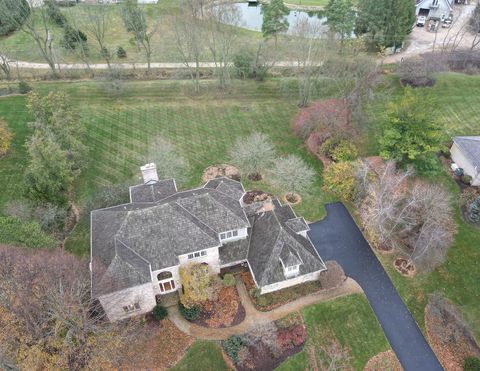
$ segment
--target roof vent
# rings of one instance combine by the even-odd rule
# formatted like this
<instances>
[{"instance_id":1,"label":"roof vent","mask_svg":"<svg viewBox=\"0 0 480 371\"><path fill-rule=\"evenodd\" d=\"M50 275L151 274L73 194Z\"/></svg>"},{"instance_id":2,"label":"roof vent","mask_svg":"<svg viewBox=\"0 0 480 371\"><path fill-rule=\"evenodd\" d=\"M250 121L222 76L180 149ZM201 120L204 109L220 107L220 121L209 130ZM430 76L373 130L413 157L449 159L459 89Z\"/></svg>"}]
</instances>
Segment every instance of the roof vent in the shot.
<instances>
[{"instance_id":1,"label":"roof vent","mask_svg":"<svg viewBox=\"0 0 480 371\"><path fill-rule=\"evenodd\" d=\"M158 179L157 169L155 163L150 163L140 167L142 173L143 181L144 179L144 184L150 184L158 182L159 178Z\"/></svg>"}]
</instances>

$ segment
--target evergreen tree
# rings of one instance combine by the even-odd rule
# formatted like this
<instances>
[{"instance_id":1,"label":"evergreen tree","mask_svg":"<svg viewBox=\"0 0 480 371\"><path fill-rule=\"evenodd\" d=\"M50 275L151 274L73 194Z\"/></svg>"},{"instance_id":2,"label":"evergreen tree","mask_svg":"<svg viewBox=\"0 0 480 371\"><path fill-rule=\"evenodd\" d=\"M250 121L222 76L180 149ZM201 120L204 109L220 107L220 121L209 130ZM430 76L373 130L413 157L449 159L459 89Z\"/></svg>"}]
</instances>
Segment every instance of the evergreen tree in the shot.
<instances>
[{"instance_id":1,"label":"evergreen tree","mask_svg":"<svg viewBox=\"0 0 480 371\"><path fill-rule=\"evenodd\" d=\"M407 35L411 32L415 19L415 0L363 0L358 3L358 15L355 28L356 35L368 34L372 44L377 47L385 46L386 47L401 45Z\"/></svg>"},{"instance_id":2,"label":"evergreen tree","mask_svg":"<svg viewBox=\"0 0 480 371\"><path fill-rule=\"evenodd\" d=\"M0 36L7 35L12 32L19 28L29 16L31 11L29 6L26 0L0 0L0 14L3 16L0 16Z\"/></svg>"},{"instance_id":3,"label":"evergreen tree","mask_svg":"<svg viewBox=\"0 0 480 371\"><path fill-rule=\"evenodd\" d=\"M276 44L278 35L279 34L287 31L289 27L289 23L286 17L288 16L290 12L288 8L284 4L283 0L273 0L268 4L262 5L261 12L263 15L262 31L264 38L274 37Z\"/></svg>"},{"instance_id":4,"label":"evergreen tree","mask_svg":"<svg viewBox=\"0 0 480 371\"><path fill-rule=\"evenodd\" d=\"M351 0L330 0L325 8L324 15L327 19L326 22L332 32L338 35L342 41L349 38L352 34L354 30L356 17L355 12L353 9L352 2Z\"/></svg>"}]
</instances>

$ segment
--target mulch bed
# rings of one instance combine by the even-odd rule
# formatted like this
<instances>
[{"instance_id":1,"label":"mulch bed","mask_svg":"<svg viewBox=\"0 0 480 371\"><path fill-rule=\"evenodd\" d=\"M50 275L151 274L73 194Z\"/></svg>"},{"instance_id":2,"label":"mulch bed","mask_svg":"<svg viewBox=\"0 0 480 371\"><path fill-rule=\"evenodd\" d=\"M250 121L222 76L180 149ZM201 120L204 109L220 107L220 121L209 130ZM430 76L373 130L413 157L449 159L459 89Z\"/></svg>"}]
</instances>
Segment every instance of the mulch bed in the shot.
<instances>
[{"instance_id":1,"label":"mulch bed","mask_svg":"<svg viewBox=\"0 0 480 371\"><path fill-rule=\"evenodd\" d=\"M468 211L467 206L469 205L463 205L460 207L461 213L461 214L466 223L467 223L472 226L478 228L480 228L480 223L474 223L469 219L468 215Z\"/></svg>"},{"instance_id":2,"label":"mulch bed","mask_svg":"<svg viewBox=\"0 0 480 371\"><path fill-rule=\"evenodd\" d=\"M291 194L284 195L283 198L282 196L283 201L292 205L294 205L300 203L302 199L301 200L301 196L295 193Z\"/></svg>"},{"instance_id":3,"label":"mulch bed","mask_svg":"<svg viewBox=\"0 0 480 371\"><path fill-rule=\"evenodd\" d=\"M237 168L231 165L227 164L217 164L219 165L214 165L207 168L203 171L202 181L206 183L210 180L220 177L227 177L239 181L241 180L240 172Z\"/></svg>"},{"instance_id":4,"label":"mulch bed","mask_svg":"<svg viewBox=\"0 0 480 371\"><path fill-rule=\"evenodd\" d=\"M262 295L258 298L255 298L250 295L250 290L256 287L250 272L244 272L240 275L252 302L257 310L267 312L279 307L290 302L310 294L312 294L323 290L319 281L313 281L304 283Z\"/></svg>"},{"instance_id":5,"label":"mulch bed","mask_svg":"<svg viewBox=\"0 0 480 371\"><path fill-rule=\"evenodd\" d=\"M265 201L272 198L274 196L270 193L259 190L252 190L247 192L246 192L243 197L243 202L246 204L251 204L255 202L258 202Z\"/></svg>"},{"instance_id":6,"label":"mulch bed","mask_svg":"<svg viewBox=\"0 0 480 371\"><path fill-rule=\"evenodd\" d=\"M288 358L302 351L305 344L301 344L301 345L288 349L282 352L278 358L274 358L269 351L265 346L252 347L248 347L251 356L248 363L244 365L236 365L237 370L242 371L251 370L264 371L268 371L273 370L276 368Z\"/></svg>"},{"instance_id":7,"label":"mulch bed","mask_svg":"<svg viewBox=\"0 0 480 371\"><path fill-rule=\"evenodd\" d=\"M404 371L398 359L393 351L389 349L389 351L382 352L376 355L370 359L364 367L363 371L382 371L386 370L393 371Z\"/></svg>"},{"instance_id":8,"label":"mulch bed","mask_svg":"<svg viewBox=\"0 0 480 371\"><path fill-rule=\"evenodd\" d=\"M409 277L411 277L415 275L415 268L413 264L409 264L408 260L404 258L399 258L395 259L394 264L395 269L403 275Z\"/></svg>"},{"instance_id":9,"label":"mulch bed","mask_svg":"<svg viewBox=\"0 0 480 371\"><path fill-rule=\"evenodd\" d=\"M218 300L214 302L209 302L205 305L201 314L196 320L189 321L197 325L209 328L224 328L237 325L244 321L246 314L245 309L241 303L236 287L232 286L233 287L222 287L219 291Z\"/></svg>"},{"instance_id":10,"label":"mulch bed","mask_svg":"<svg viewBox=\"0 0 480 371\"><path fill-rule=\"evenodd\" d=\"M469 356L480 358L480 348L471 332L466 326L464 321L454 306L445 299L436 300L432 297L425 309L425 323L429 341L442 366L449 371L462 371L465 358Z\"/></svg>"}]
</instances>

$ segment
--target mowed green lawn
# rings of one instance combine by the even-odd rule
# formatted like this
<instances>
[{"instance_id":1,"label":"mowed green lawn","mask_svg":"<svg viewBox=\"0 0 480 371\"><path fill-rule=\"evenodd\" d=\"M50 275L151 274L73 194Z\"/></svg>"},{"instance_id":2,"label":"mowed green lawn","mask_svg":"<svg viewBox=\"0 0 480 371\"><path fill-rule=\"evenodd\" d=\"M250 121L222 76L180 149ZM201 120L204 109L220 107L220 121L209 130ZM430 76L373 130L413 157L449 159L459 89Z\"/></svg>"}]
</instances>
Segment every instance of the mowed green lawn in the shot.
<instances>
[{"instance_id":1,"label":"mowed green lawn","mask_svg":"<svg viewBox=\"0 0 480 371\"><path fill-rule=\"evenodd\" d=\"M190 348L184 358L174 367L170 370L177 371L189 371L193 370L200 371L225 371L230 370L223 358L221 348L217 343L208 341L196 341Z\"/></svg>"},{"instance_id":2,"label":"mowed green lawn","mask_svg":"<svg viewBox=\"0 0 480 371\"><path fill-rule=\"evenodd\" d=\"M344 348L349 359L348 363L356 370L362 370L369 359L378 353L391 349L380 326L367 300L363 294L356 294L336 299L328 302L306 307L302 312L308 332L308 338L303 351L284 362L277 370L282 371L299 371L319 368L323 362L324 367L329 364L329 359L321 349L328 349L334 339Z\"/></svg>"},{"instance_id":3,"label":"mowed green lawn","mask_svg":"<svg viewBox=\"0 0 480 371\"><path fill-rule=\"evenodd\" d=\"M191 85L187 82L168 82L162 81L125 83L120 98L110 98L106 95L102 84L97 82L59 83L42 83L35 87L41 92L64 89L71 95L87 128L87 143L89 150L89 164L75 185L76 201L80 207L93 196L98 188L127 181L139 182L141 159L148 151L154 139L159 136L171 142L182 156L189 162L191 170L184 184L178 184L182 188L200 186L203 170L208 166L229 161L228 150L236 139L257 131L267 134L275 144L279 155L295 153L304 158L316 171L315 182L309 194L302 194L303 200L296 208L299 214L310 220L316 220L324 215L324 204L333 199L322 191L320 163L304 149L303 143L291 133L291 120L298 110L295 99L285 99L279 92L278 80L262 83L237 81L227 93L220 93L213 83L205 83L203 93L197 97L190 96ZM2 110L9 111L10 102L17 103L16 112L10 113L8 123L19 136L19 142L10 155L18 161L0 160L0 169L10 174L0 181L7 191L4 201L21 197L21 181L25 163L25 152L16 152L25 136L24 132L27 118L23 105L24 97L3 98ZM65 246L79 255L89 252L89 232L87 223L82 219ZM260 188L281 195L280 191L269 186L267 182L253 182L245 180L246 189ZM14 169L4 167L4 162L10 166L17 165Z\"/></svg>"}]
</instances>

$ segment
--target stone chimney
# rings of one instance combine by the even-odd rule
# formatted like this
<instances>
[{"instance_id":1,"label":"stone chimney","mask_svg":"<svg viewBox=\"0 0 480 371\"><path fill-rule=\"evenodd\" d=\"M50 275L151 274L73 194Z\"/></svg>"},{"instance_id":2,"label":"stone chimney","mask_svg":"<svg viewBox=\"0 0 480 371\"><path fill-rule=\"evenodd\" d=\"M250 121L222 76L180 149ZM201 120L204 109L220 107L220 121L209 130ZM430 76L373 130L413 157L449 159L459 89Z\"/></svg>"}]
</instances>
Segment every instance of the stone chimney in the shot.
<instances>
[{"instance_id":1,"label":"stone chimney","mask_svg":"<svg viewBox=\"0 0 480 371\"><path fill-rule=\"evenodd\" d=\"M157 169L155 163L150 163L140 167L142 174L144 182L144 184L151 184L157 182L158 182L159 178L158 179Z\"/></svg>"}]
</instances>

